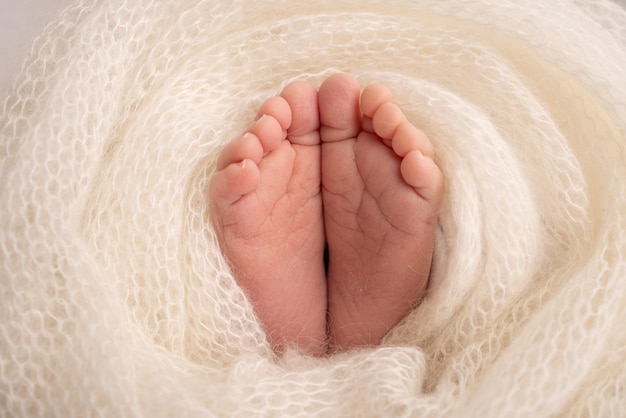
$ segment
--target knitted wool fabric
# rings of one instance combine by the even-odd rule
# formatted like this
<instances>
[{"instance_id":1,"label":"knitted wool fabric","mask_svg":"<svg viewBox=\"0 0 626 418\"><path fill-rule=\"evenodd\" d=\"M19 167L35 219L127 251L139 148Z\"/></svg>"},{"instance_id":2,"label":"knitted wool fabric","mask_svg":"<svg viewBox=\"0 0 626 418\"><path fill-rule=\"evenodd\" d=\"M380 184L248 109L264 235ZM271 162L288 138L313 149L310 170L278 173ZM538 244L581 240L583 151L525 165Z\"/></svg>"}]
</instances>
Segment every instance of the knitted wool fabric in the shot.
<instances>
[{"instance_id":1,"label":"knitted wool fabric","mask_svg":"<svg viewBox=\"0 0 626 418\"><path fill-rule=\"evenodd\" d=\"M5 417L328 416L511 417L626 417L626 54L626 9L623 1L595 0L357 0L284 1L210 0L93 0L68 9L38 40L3 105L0 122L0 415ZM319 359L292 352L275 358L251 307L224 260L208 220L207 184L221 148L247 126L261 103L295 78L319 84L325 77L340 70L355 75L363 85L374 81L386 84L409 119L432 139L447 182L432 276L425 300L378 346Z\"/></svg>"}]
</instances>

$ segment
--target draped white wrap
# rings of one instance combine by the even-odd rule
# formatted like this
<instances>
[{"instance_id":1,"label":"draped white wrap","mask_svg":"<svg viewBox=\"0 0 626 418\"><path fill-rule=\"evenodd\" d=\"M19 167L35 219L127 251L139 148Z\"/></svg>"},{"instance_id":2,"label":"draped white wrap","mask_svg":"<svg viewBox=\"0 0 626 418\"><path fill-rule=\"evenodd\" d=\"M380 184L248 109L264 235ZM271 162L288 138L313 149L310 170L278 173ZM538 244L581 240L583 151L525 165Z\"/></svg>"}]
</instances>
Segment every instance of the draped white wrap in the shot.
<instances>
[{"instance_id":1,"label":"draped white wrap","mask_svg":"<svg viewBox=\"0 0 626 418\"><path fill-rule=\"evenodd\" d=\"M10 417L315 416L523 417L626 417L626 10L623 0L324 0L312 1L262 0L94 0L68 9L37 41L3 107L0 122L0 415ZM423 303L389 334L381 346L316 360L293 352L275 359L251 308L220 253L208 217L206 185L221 147L248 124L260 103L294 78L318 82L337 70L354 74L364 84L373 80L387 84L410 119L433 139L447 185L431 286Z\"/></svg>"}]
</instances>

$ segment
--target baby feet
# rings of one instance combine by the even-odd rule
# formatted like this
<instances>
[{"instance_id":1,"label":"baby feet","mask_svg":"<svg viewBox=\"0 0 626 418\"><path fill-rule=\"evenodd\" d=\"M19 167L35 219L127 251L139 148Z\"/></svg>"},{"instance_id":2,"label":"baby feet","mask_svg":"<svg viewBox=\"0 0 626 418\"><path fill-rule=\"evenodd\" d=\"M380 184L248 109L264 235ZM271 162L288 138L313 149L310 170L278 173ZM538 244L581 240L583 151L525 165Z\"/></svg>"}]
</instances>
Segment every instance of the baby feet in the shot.
<instances>
[{"instance_id":1,"label":"baby feet","mask_svg":"<svg viewBox=\"0 0 626 418\"><path fill-rule=\"evenodd\" d=\"M343 73L327 78L318 93L308 83L296 82L286 87L280 95L265 102L259 111L260 117L243 136L230 143L220 155L210 189L212 220L223 251L232 266L235 277L250 299L274 349L280 354L288 345L318 356L326 351L329 343L333 350L376 344L421 298L427 283L432 255L436 218L442 195L442 174L434 162L432 146L426 136L409 123L383 86L369 85L361 94L357 81ZM329 250L327 273L324 264L324 244Z\"/></svg>"}]
</instances>

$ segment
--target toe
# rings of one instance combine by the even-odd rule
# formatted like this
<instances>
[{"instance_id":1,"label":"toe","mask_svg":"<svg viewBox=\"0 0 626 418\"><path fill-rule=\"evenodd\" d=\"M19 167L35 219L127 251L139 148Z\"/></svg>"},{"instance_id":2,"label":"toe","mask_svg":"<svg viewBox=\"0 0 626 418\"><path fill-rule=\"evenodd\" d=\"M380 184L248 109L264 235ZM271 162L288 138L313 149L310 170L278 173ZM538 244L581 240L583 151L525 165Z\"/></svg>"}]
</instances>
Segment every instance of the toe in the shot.
<instances>
[{"instance_id":1,"label":"toe","mask_svg":"<svg viewBox=\"0 0 626 418\"><path fill-rule=\"evenodd\" d=\"M401 163L400 170L404 181L415 189L419 196L429 202L434 211L438 210L441 202L443 191L443 176L441 171L432 158L426 156L419 150L412 150L406 154Z\"/></svg>"},{"instance_id":2,"label":"toe","mask_svg":"<svg viewBox=\"0 0 626 418\"><path fill-rule=\"evenodd\" d=\"M334 74L326 79L320 87L318 95L320 120L320 134L322 142L334 142L357 137L361 129L361 115L359 102L360 92L360 88L358 82L352 77L346 74Z\"/></svg>"},{"instance_id":3,"label":"toe","mask_svg":"<svg viewBox=\"0 0 626 418\"><path fill-rule=\"evenodd\" d=\"M287 133L289 141L294 144L307 145L318 145L320 141L319 136L319 117L317 91L311 84L303 81L295 81L286 86L281 93L282 98L287 102L290 107L292 116L292 121Z\"/></svg>"},{"instance_id":4,"label":"toe","mask_svg":"<svg viewBox=\"0 0 626 418\"><path fill-rule=\"evenodd\" d=\"M411 151L414 150L419 150L426 156L434 159L434 150L432 144L426 135L407 120L405 120L399 125L394 134L392 140L392 147L394 151L398 156L403 157Z\"/></svg>"},{"instance_id":5,"label":"toe","mask_svg":"<svg viewBox=\"0 0 626 418\"><path fill-rule=\"evenodd\" d=\"M257 137L254 134L246 133L230 143L223 149L218 158L216 167L220 171L230 164L240 162L246 159L253 160L256 164L260 161L263 155L263 148Z\"/></svg>"},{"instance_id":6,"label":"toe","mask_svg":"<svg viewBox=\"0 0 626 418\"><path fill-rule=\"evenodd\" d=\"M382 104L374 113L372 119L372 123L375 133L380 137L387 140L391 140L399 127L406 119L403 113L397 105L391 102L387 102Z\"/></svg>"},{"instance_id":7,"label":"toe","mask_svg":"<svg viewBox=\"0 0 626 418\"><path fill-rule=\"evenodd\" d=\"M257 119L260 119L264 115L268 115L276 119L284 132L292 125L292 113L290 104L283 97L275 96L265 101L261 106L257 114Z\"/></svg>"},{"instance_id":8,"label":"toe","mask_svg":"<svg viewBox=\"0 0 626 418\"><path fill-rule=\"evenodd\" d=\"M286 132L283 128L278 120L272 116L265 114L263 114L252 126L249 131L257 137L265 153L272 151L280 144L280 142L286 138Z\"/></svg>"},{"instance_id":9,"label":"toe","mask_svg":"<svg viewBox=\"0 0 626 418\"><path fill-rule=\"evenodd\" d=\"M384 86L377 84L373 84L367 86L363 91L361 98L361 106L364 116L371 118L382 104L387 103L392 101L392 96L390 91Z\"/></svg>"}]
</instances>

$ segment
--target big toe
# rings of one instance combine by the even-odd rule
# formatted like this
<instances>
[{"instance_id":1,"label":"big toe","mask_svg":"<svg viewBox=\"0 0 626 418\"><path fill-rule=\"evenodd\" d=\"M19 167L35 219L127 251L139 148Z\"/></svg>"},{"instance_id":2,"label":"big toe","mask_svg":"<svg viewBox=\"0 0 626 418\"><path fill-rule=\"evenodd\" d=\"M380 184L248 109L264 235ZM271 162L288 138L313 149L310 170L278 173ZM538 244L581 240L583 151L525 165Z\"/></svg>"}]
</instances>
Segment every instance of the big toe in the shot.
<instances>
[{"instance_id":1,"label":"big toe","mask_svg":"<svg viewBox=\"0 0 626 418\"><path fill-rule=\"evenodd\" d=\"M355 78L346 74L334 74L326 79L319 88L318 98L319 104L320 126L320 133L322 142L334 142L356 137L359 133L361 129L360 94L360 87Z\"/></svg>"},{"instance_id":2,"label":"big toe","mask_svg":"<svg viewBox=\"0 0 626 418\"><path fill-rule=\"evenodd\" d=\"M287 138L292 144L305 145L318 145L320 141L319 134L319 124L318 97L317 92L314 86L307 82L301 81L294 81L286 86L279 95L287 102L291 109L292 121L287 132Z\"/></svg>"}]
</instances>

